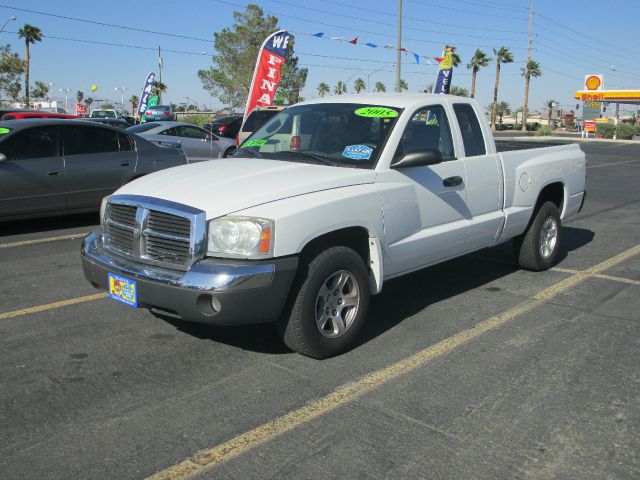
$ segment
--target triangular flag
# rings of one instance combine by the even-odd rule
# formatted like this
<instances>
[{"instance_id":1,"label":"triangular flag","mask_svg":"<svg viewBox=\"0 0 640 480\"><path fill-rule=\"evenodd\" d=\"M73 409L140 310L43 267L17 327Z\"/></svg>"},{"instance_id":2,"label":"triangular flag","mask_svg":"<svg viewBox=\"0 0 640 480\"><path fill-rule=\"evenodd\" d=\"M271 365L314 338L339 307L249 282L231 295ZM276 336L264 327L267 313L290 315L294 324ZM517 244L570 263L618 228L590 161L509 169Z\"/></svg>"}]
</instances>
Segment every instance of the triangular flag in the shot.
<instances>
[{"instance_id":1,"label":"triangular flag","mask_svg":"<svg viewBox=\"0 0 640 480\"><path fill-rule=\"evenodd\" d=\"M422 56L426 62L430 65L433 65L431 61L430 62L429 57L425 56Z\"/></svg>"},{"instance_id":2,"label":"triangular flag","mask_svg":"<svg viewBox=\"0 0 640 480\"><path fill-rule=\"evenodd\" d=\"M348 41L348 43L355 45L356 45L359 37L357 36L353 39Z\"/></svg>"},{"instance_id":3,"label":"triangular flag","mask_svg":"<svg viewBox=\"0 0 640 480\"><path fill-rule=\"evenodd\" d=\"M393 45L388 44L386 45L382 48L388 49L392 49L394 48Z\"/></svg>"},{"instance_id":4,"label":"triangular flag","mask_svg":"<svg viewBox=\"0 0 640 480\"><path fill-rule=\"evenodd\" d=\"M420 63L420 56L418 54L414 53L413 54L416 61L416 63Z\"/></svg>"},{"instance_id":5,"label":"triangular flag","mask_svg":"<svg viewBox=\"0 0 640 480\"><path fill-rule=\"evenodd\" d=\"M331 40L345 40L345 38L343 37L330 37Z\"/></svg>"},{"instance_id":6,"label":"triangular flag","mask_svg":"<svg viewBox=\"0 0 640 480\"><path fill-rule=\"evenodd\" d=\"M379 46L373 43L366 43L366 45L373 48L377 48Z\"/></svg>"},{"instance_id":7,"label":"triangular flag","mask_svg":"<svg viewBox=\"0 0 640 480\"><path fill-rule=\"evenodd\" d=\"M439 63L440 63L445 59L442 57L434 57L435 60Z\"/></svg>"},{"instance_id":8,"label":"triangular flag","mask_svg":"<svg viewBox=\"0 0 640 480\"><path fill-rule=\"evenodd\" d=\"M320 38L324 36L324 32L319 32L312 35L315 37L316 37Z\"/></svg>"},{"instance_id":9,"label":"triangular flag","mask_svg":"<svg viewBox=\"0 0 640 480\"><path fill-rule=\"evenodd\" d=\"M399 50L403 52L407 52L406 48L401 47Z\"/></svg>"}]
</instances>

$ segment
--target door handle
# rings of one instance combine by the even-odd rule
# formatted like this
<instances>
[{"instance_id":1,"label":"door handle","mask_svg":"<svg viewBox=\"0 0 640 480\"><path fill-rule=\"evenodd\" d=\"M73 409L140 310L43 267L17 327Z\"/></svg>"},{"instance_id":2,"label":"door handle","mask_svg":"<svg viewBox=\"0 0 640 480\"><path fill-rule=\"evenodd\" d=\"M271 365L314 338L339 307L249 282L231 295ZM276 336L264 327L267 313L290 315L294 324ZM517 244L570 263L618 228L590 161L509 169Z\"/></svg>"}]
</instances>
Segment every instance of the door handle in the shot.
<instances>
[{"instance_id":1,"label":"door handle","mask_svg":"<svg viewBox=\"0 0 640 480\"><path fill-rule=\"evenodd\" d=\"M130 161L123 161L122 163L121 161L121 166L128 166L130 165Z\"/></svg>"},{"instance_id":2,"label":"door handle","mask_svg":"<svg viewBox=\"0 0 640 480\"><path fill-rule=\"evenodd\" d=\"M47 175L52 176L56 176L60 174L60 171L51 171L47 173Z\"/></svg>"},{"instance_id":3,"label":"door handle","mask_svg":"<svg viewBox=\"0 0 640 480\"><path fill-rule=\"evenodd\" d=\"M458 186L462 184L462 177L458 176L454 176L446 178L443 181L443 186L447 187L451 187Z\"/></svg>"}]
</instances>

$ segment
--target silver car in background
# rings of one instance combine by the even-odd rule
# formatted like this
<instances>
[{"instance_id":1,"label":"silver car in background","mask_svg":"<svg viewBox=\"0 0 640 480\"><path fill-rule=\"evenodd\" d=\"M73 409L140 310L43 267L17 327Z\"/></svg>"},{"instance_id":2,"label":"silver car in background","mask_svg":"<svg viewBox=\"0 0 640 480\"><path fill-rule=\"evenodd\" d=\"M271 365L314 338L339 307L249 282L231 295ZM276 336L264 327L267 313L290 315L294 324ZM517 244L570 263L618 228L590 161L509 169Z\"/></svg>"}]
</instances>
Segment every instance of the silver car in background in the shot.
<instances>
[{"instance_id":1,"label":"silver car in background","mask_svg":"<svg viewBox=\"0 0 640 480\"><path fill-rule=\"evenodd\" d=\"M233 154L236 148L235 140L217 136L193 124L182 122L147 122L125 129L129 133L134 133L152 142L160 144L180 145L185 153L190 163L227 157Z\"/></svg>"},{"instance_id":2,"label":"silver car in background","mask_svg":"<svg viewBox=\"0 0 640 480\"><path fill-rule=\"evenodd\" d=\"M91 122L76 120L39 119L0 121L0 222L34 217L94 211L99 210L103 198L131 180L159 170L189 163L181 149L155 145L135 135L129 134L120 129Z\"/></svg>"}]
</instances>

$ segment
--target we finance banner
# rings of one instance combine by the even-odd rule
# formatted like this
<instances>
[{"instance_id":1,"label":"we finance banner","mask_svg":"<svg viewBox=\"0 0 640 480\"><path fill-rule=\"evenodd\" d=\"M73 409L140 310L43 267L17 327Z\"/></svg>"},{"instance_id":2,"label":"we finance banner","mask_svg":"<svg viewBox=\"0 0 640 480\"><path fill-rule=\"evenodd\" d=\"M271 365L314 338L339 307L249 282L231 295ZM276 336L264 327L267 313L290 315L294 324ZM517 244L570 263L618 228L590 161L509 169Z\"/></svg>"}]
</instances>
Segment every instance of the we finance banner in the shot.
<instances>
[{"instance_id":1,"label":"we finance banner","mask_svg":"<svg viewBox=\"0 0 640 480\"><path fill-rule=\"evenodd\" d=\"M451 49L447 49L444 54L444 56L440 58L436 58L440 63L434 93L439 94L448 94L450 91L453 66L453 58Z\"/></svg>"},{"instance_id":2,"label":"we finance banner","mask_svg":"<svg viewBox=\"0 0 640 480\"><path fill-rule=\"evenodd\" d=\"M281 68L285 61L287 48L291 37L289 33L283 29L270 35L263 43L259 51L253 78L245 111L244 118L257 106L268 106L272 104L281 76Z\"/></svg>"}]
</instances>

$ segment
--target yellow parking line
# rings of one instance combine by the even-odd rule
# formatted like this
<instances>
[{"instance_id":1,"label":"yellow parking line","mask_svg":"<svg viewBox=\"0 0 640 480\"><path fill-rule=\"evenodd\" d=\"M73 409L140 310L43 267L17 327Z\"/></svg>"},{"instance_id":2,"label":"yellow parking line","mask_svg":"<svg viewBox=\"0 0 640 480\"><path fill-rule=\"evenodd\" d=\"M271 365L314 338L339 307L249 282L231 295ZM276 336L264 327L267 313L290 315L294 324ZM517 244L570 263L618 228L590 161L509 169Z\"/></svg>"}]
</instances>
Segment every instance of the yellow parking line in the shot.
<instances>
[{"instance_id":1,"label":"yellow parking line","mask_svg":"<svg viewBox=\"0 0 640 480\"><path fill-rule=\"evenodd\" d=\"M8 312L0 313L0 320L12 318L25 315L59 308L71 305L88 302L104 298L108 296L107 293L98 293L90 295L84 296L51 303Z\"/></svg>"},{"instance_id":2,"label":"yellow parking line","mask_svg":"<svg viewBox=\"0 0 640 480\"><path fill-rule=\"evenodd\" d=\"M489 331L493 330L540 305L588 278L625 260L640 253L640 244L626 251L562 281L540 292L531 299L443 340L385 368L371 373L351 383L344 385L326 396L313 401L304 406L237 436L223 443L195 454L195 455L149 477L153 480L172 480L185 479L213 468L223 462L230 460L279 436L313 420L350 402L400 376L416 369L432 359L443 355Z\"/></svg>"},{"instance_id":3,"label":"yellow parking line","mask_svg":"<svg viewBox=\"0 0 640 480\"><path fill-rule=\"evenodd\" d=\"M0 249L31 245L56 241L80 238L86 236L89 232L82 232L78 233L60 236L38 239L22 241L9 243L0 243Z\"/></svg>"},{"instance_id":4,"label":"yellow parking line","mask_svg":"<svg viewBox=\"0 0 640 480\"><path fill-rule=\"evenodd\" d=\"M591 275L595 278L603 279L633 285L640 285L640 281L636 280L630 279L623 277L609 275L596 273ZM565 273L569 273L574 274L582 272L579 270L556 267L551 269L556 272Z\"/></svg>"}]
</instances>

